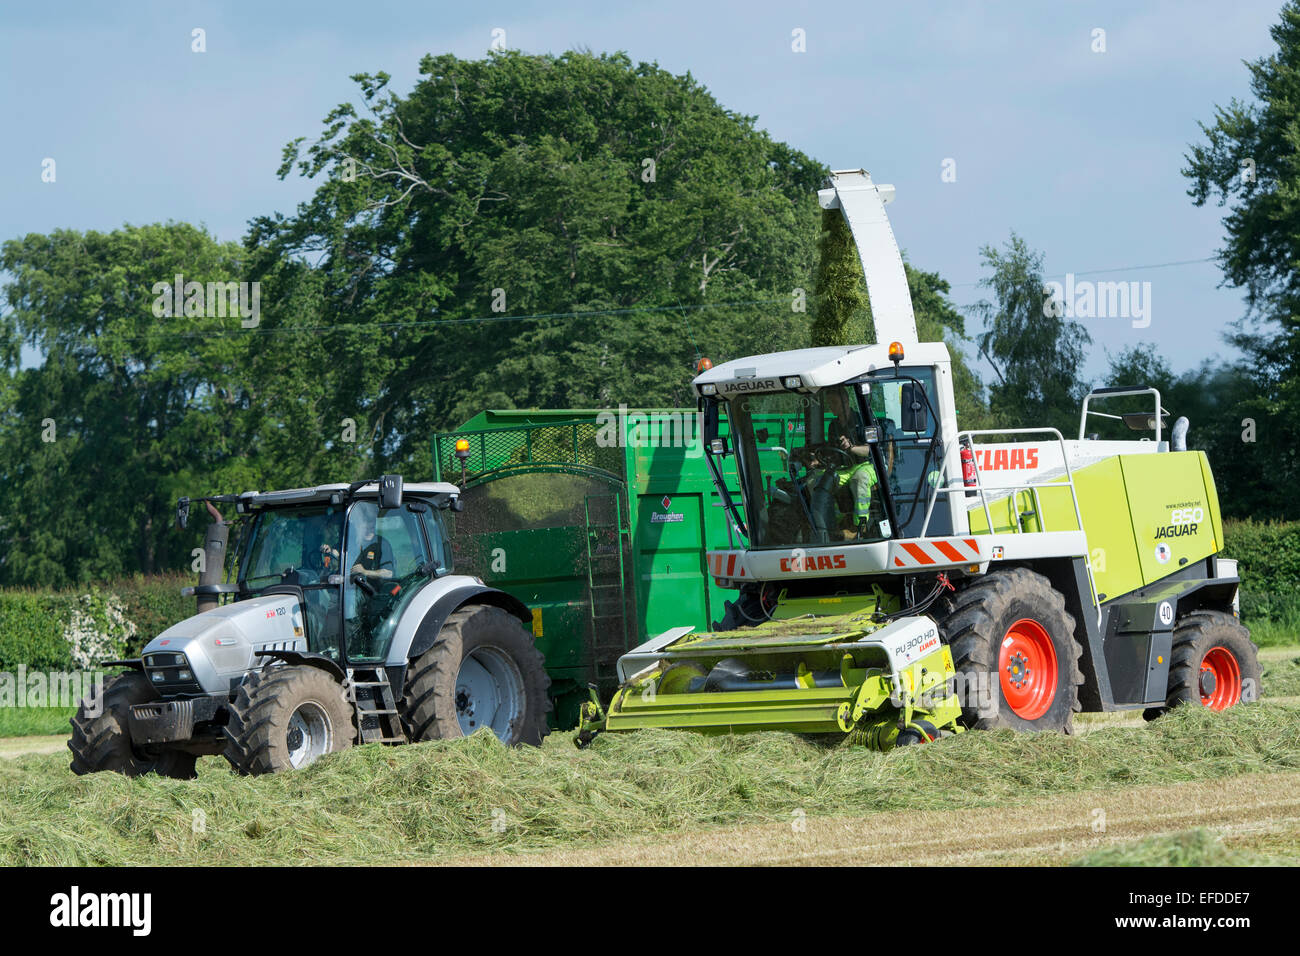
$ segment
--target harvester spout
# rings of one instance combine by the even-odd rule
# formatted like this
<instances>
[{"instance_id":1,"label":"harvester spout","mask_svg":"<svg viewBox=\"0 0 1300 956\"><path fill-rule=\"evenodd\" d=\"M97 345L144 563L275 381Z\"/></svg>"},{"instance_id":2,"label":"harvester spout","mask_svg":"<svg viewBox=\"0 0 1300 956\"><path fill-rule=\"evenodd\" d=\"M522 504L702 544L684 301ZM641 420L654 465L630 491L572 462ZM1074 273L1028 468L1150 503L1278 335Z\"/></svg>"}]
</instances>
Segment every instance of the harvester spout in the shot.
<instances>
[{"instance_id":1,"label":"harvester spout","mask_svg":"<svg viewBox=\"0 0 1300 956\"><path fill-rule=\"evenodd\" d=\"M853 236L863 268L877 341L882 344L892 342L913 343L919 341L903 260L883 206L894 198L894 186L874 184L865 169L833 171L827 182L827 187L818 192L819 203L824 210L841 209Z\"/></svg>"}]
</instances>

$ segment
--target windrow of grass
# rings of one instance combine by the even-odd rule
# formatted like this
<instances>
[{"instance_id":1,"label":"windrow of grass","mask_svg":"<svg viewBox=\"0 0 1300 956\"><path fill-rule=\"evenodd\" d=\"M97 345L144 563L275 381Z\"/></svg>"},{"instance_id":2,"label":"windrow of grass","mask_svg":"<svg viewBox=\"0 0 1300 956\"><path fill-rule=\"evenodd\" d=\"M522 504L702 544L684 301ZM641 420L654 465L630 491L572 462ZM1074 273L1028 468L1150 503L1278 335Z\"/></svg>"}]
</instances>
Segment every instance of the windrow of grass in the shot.
<instances>
[{"instance_id":1,"label":"windrow of grass","mask_svg":"<svg viewBox=\"0 0 1300 956\"><path fill-rule=\"evenodd\" d=\"M342 864L430 862L465 853L518 852L626 840L686 829L789 820L796 809L811 817L891 810L1010 805L1047 794L1212 779L1244 773L1300 770L1300 707L1260 704L1220 714L1187 707L1141 728L1112 728L1081 736L976 733L883 754L848 746L831 747L788 734L770 733L712 738L685 732L653 731L601 736L589 750L577 751L566 736L549 740L544 748L505 749L486 731L471 738L393 748L372 745L333 755L302 771L255 779L234 776L218 758L201 760L198 780L130 779L114 774L72 776L63 755L0 760L0 864Z\"/></svg>"},{"instance_id":2,"label":"windrow of grass","mask_svg":"<svg viewBox=\"0 0 1300 956\"><path fill-rule=\"evenodd\" d=\"M1071 862L1073 866L1187 867L1294 866L1296 857L1295 841L1288 837L1266 843L1266 849L1245 848L1229 845L1222 837L1205 828L1196 828L1178 833L1153 837L1131 844L1102 848Z\"/></svg>"}]
</instances>

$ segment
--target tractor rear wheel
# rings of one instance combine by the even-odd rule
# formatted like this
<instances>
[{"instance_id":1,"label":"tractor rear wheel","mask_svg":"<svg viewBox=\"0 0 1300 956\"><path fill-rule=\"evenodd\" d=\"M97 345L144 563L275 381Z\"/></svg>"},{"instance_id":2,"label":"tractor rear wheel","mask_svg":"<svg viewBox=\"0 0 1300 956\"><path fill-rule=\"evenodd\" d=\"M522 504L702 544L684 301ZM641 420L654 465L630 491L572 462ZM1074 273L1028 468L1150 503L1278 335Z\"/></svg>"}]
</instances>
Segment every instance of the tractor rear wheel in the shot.
<instances>
[{"instance_id":1,"label":"tractor rear wheel","mask_svg":"<svg viewBox=\"0 0 1300 956\"><path fill-rule=\"evenodd\" d=\"M1022 731L1054 730L1071 733L1073 714L1081 709L1077 690L1084 680L1079 664L1082 649L1074 637L1075 621L1065 608L1064 596L1052 587L1047 578L1027 568L1017 567L991 572L951 598L942 629L953 654L965 724L976 729L1009 728Z\"/></svg>"},{"instance_id":2,"label":"tractor rear wheel","mask_svg":"<svg viewBox=\"0 0 1300 956\"><path fill-rule=\"evenodd\" d=\"M1166 705L1172 707L1186 703L1198 703L1215 711L1259 699L1261 672L1256 646L1250 639L1249 631L1232 615L1221 611L1199 610L1187 614L1178 621L1174 630Z\"/></svg>"},{"instance_id":3,"label":"tractor rear wheel","mask_svg":"<svg viewBox=\"0 0 1300 956\"><path fill-rule=\"evenodd\" d=\"M352 745L356 737L353 709L340 682L322 668L304 665L271 667L248 675L240 687L225 730L226 739L225 758L238 773L249 775L264 774L305 767L325 754L346 749Z\"/></svg>"},{"instance_id":4,"label":"tractor rear wheel","mask_svg":"<svg viewBox=\"0 0 1300 956\"><path fill-rule=\"evenodd\" d=\"M74 756L69 768L78 775L103 771L113 771L134 777L152 772L177 779L195 778L196 755L178 750L134 747L130 736L129 716L130 706L156 700L158 696L143 672L133 670L116 675L104 685L100 697L83 700L71 721L72 731L68 746Z\"/></svg>"},{"instance_id":5,"label":"tractor rear wheel","mask_svg":"<svg viewBox=\"0 0 1300 956\"><path fill-rule=\"evenodd\" d=\"M400 710L408 736L413 742L467 736L486 726L506 745L528 744L538 746L549 732L547 719L550 679L545 670L543 656L517 618L498 607L477 605L456 610L443 624L432 646L410 663Z\"/></svg>"}]
</instances>

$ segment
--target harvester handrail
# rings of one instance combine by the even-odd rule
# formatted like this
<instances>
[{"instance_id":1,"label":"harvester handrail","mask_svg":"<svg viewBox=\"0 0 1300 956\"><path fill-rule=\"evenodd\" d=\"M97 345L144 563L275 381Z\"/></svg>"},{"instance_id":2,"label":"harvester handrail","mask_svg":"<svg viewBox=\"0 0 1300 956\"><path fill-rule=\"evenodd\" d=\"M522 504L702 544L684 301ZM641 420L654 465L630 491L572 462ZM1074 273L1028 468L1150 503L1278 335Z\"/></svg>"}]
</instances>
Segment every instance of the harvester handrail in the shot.
<instances>
[{"instance_id":1,"label":"harvester handrail","mask_svg":"<svg viewBox=\"0 0 1300 956\"><path fill-rule=\"evenodd\" d=\"M927 537L930 520L939 494L950 496L955 491L965 492L969 489L961 475L960 460L958 456L956 471L951 467L953 454L959 456L963 439L973 440L978 437L1041 434L1054 436L1060 448L1065 472L1063 482L1059 475L1035 481L1031 479L1006 485L987 486L983 483L977 461L973 462L975 483L989 534L995 534L986 492L1007 491L1013 493L1023 490L1032 494L1040 532L1046 532L1044 515L1038 495L1038 489L1047 486L1069 488L1075 512L1078 531L1085 537L1085 557L1087 552L1087 539L1065 439L1058 429L1051 427L1027 427L1019 428L984 429L959 431L954 442L950 443L945 453L940 481L935 483L930 495L920 537ZM1090 561L1085 558L1085 564L1099 623L1101 613ZM1034 534L1022 530L1020 521L1015 521L1016 534Z\"/></svg>"},{"instance_id":2,"label":"harvester handrail","mask_svg":"<svg viewBox=\"0 0 1300 956\"><path fill-rule=\"evenodd\" d=\"M1089 404L1095 398L1107 399L1143 395L1153 395L1155 404L1154 427L1156 444L1161 443L1162 431L1161 417L1164 412L1161 395L1158 389L1148 386L1113 386L1093 389L1083 398L1080 420L1079 440L1083 441L1086 437L1088 415L1122 420L1123 416L1089 410Z\"/></svg>"}]
</instances>

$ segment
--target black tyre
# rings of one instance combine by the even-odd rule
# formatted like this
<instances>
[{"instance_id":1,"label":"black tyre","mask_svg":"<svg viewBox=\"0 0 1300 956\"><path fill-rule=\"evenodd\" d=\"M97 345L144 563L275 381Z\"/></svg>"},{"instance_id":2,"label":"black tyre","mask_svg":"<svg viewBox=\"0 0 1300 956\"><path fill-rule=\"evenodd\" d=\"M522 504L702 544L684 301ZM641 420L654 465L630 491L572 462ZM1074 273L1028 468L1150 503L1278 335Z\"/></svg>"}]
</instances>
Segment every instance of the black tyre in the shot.
<instances>
[{"instance_id":1,"label":"black tyre","mask_svg":"<svg viewBox=\"0 0 1300 956\"><path fill-rule=\"evenodd\" d=\"M248 775L271 773L307 766L325 754L351 747L356 737L353 709L340 682L323 669L304 665L270 667L248 675L240 687L225 730L226 740L225 757L237 772Z\"/></svg>"},{"instance_id":2,"label":"black tyre","mask_svg":"<svg viewBox=\"0 0 1300 956\"><path fill-rule=\"evenodd\" d=\"M977 729L1009 728L1022 731L1054 730L1071 734L1073 714L1081 709L1077 690L1084 680L1079 664L1082 649L1074 637L1075 621L1065 608L1064 598L1045 577L1026 568L1016 567L989 573L952 597L941 627L953 653L966 726Z\"/></svg>"},{"instance_id":3,"label":"black tyre","mask_svg":"<svg viewBox=\"0 0 1300 956\"><path fill-rule=\"evenodd\" d=\"M539 746L548 732L549 680L542 655L518 619L500 608L478 605L459 609L445 621L432 646L410 663L401 708L404 725L411 742L467 736L487 725L507 745L526 744Z\"/></svg>"},{"instance_id":4,"label":"black tyre","mask_svg":"<svg viewBox=\"0 0 1300 956\"><path fill-rule=\"evenodd\" d=\"M195 778L196 755L172 749L134 747L130 735L128 716L130 706L156 700L158 696L144 674L138 671L129 671L115 676L105 683L101 699L84 699L71 721L72 733L67 745L73 754L70 769L78 775L103 771L119 772L132 777L150 773L181 779Z\"/></svg>"},{"instance_id":5,"label":"black tyre","mask_svg":"<svg viewBox=\"0 0 1300 956\"><path fill-rule=\"evenodd\" d=\"M1261 671L1256 646L1250 639L1249 631L1232 615L1223 611L1199 610L1184 615L1175 625L1170 665L1167 708L1187 703L1194 703L1217 710L1258 699L1261 685Z\"/></svg>"}]
</instances>

